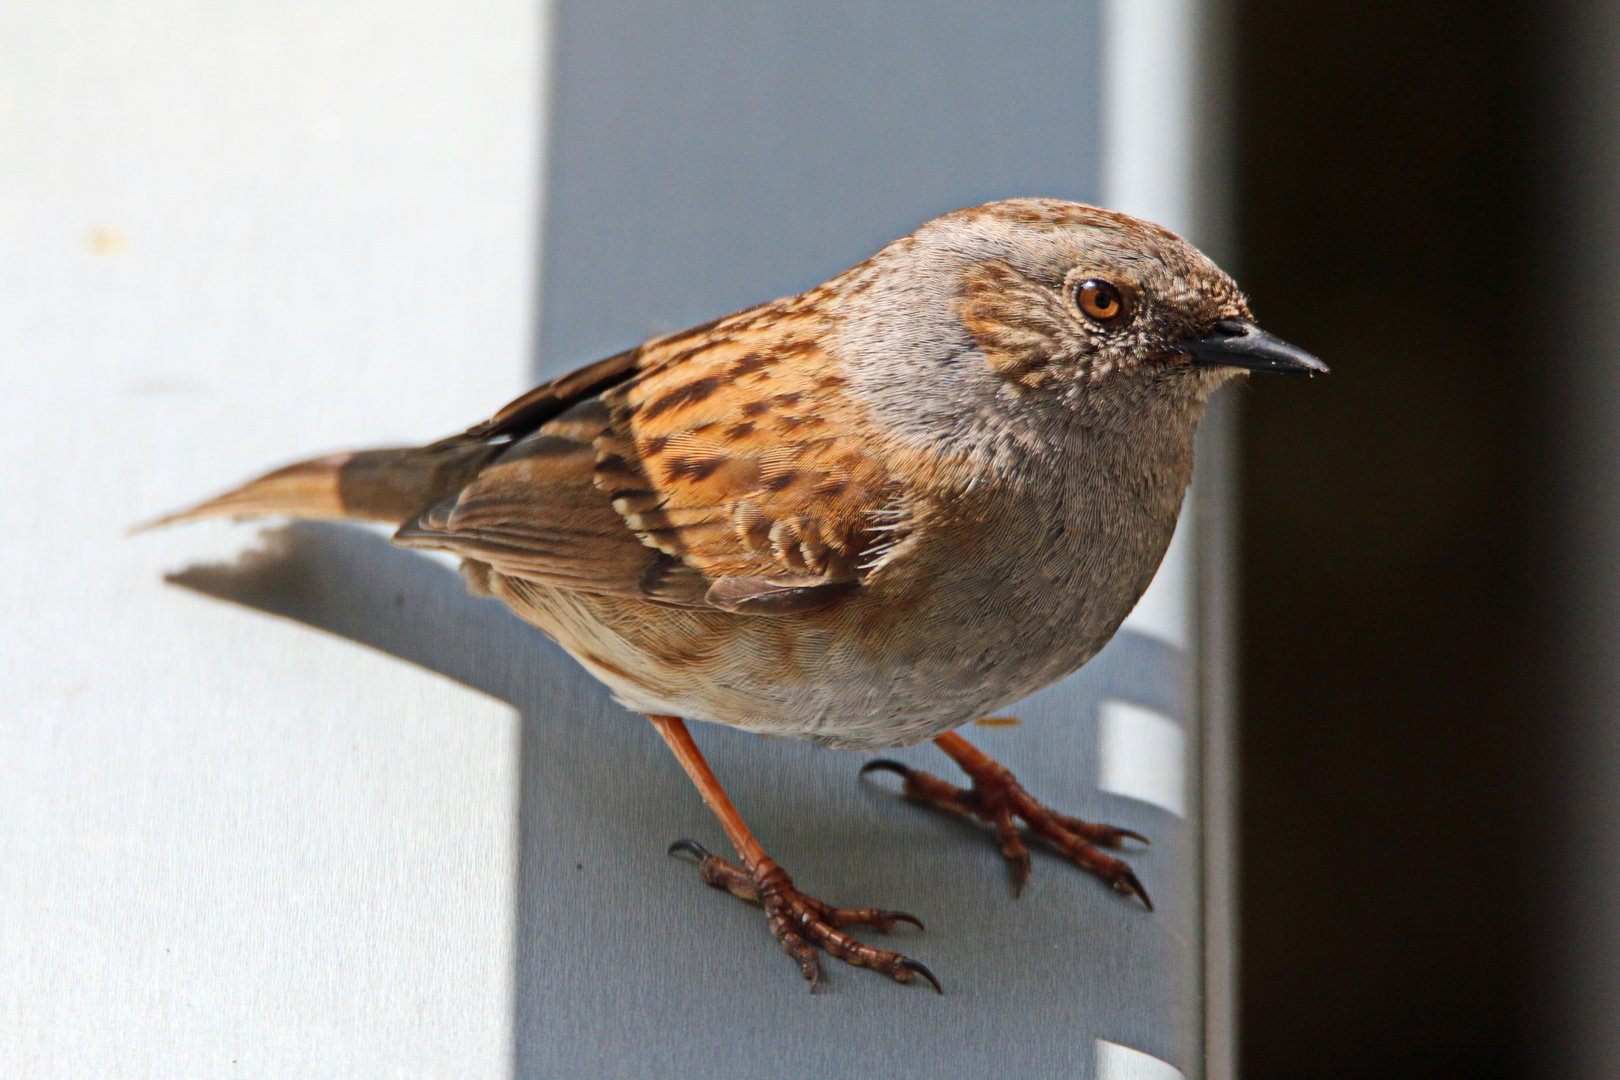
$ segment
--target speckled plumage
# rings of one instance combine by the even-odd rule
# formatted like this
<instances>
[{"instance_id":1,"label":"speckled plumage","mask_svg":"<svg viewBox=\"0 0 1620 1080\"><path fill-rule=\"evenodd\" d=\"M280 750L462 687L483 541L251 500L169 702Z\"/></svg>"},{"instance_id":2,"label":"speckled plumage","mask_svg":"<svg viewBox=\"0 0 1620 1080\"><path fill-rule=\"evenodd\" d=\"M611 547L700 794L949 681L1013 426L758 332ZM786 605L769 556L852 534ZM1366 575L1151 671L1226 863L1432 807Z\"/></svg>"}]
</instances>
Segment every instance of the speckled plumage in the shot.
<instances>
[{"instance_id":1,"label":"speckled plumage","mask_svg":"<svg viewBox=\"0 0 1620 1080\"><path fill-rule=\"evenodd\" d=\"M1018 822L1113 888L1152 904L1128 864L1098 849L1119 847L1135 833L1058 814L1039 803L1003 768L952 731L1077 670L1110 639L1151 581L1172 536L1193 466L1193 436L1209 394L1239 370L1325 371L1319 361L1259 331L1232 281L1184 241L1148 222L1078 204L1031 199L987 204L940 217L825 285L641 345L536 388L464 433L424 447L336 455L290 466L170 519L275 515L383 520L399 524L395 542L460 554L471 588L496 596L567 649L630 708L648 714L743 857L739 869L690 840L673 846L698 856L704 881L764 906L773 933L814 986L818 950L902 981L939 981L920 963L844 936L839 927L917 921L898 911L835 908L799 891L750 832L687 732L682 717L863 749L934 740L973 780L966 790L893 761L868 763L903 775L906 795L990 823L1019 884L1031 869Z\"/></svg>"},{"instance_id":2,"label":"speckled plumage","mask_svg":"<svg viewBox=\"0 0 1620 1080\"><path fill-rule=\"evenodd\" d=\"M1207 396L1235 369L1195 365L1172 345L1249 312L1231 280L1190 246L1156 225L1079 204L1030 199L990 204L941 217L826 284L647 344L534 390L466 434L399 456L392 473L432 474L408 513L360 505L377 497L355 478L354 458L321 459L348 484L342 514L403 519L398 542L462 554L471 581L556 639L631 707L856 748L917 743L991 712L1077 669L1109 640L1150 581L1168 543L1192 469L1192 438ZM1128 324L1105 329L1076 310L1073 285L1093 276L1115 281L1137 299ZM275 513L242 501L252 486L191 513Z\"/></svg>"}]
</instances>

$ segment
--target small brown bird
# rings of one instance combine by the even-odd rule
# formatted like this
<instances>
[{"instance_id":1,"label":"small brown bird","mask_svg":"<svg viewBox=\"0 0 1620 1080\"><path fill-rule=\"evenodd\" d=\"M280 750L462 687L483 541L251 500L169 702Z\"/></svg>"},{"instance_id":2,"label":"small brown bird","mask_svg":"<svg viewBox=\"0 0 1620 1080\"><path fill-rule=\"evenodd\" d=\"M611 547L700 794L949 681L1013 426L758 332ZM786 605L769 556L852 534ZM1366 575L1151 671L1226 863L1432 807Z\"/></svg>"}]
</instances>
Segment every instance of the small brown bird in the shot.
<instances>
[{"instance_id":1,"label":"small brown bird","mask_svg":"<svg viewBox=\"0 0 1620 1080\"><path fill-rule=\"evenodd\" d=\"M649 715L738 849L740 867L681 840L700 860L703 881L764 906L772 932L814 987L820 951L903 982L935 976L915 960L856 941L840 928L917 920L899 911L835 908L799 890L751 834L691 739L683 717L864 750L934 740L972 779L967 790L890 761L869 763L903 775L906 795L990 822L1019 883L1030 873L1019 823L1116 889L1150 902L1128 865L1103 851L1139 835L1052 812L953 730L1074 672L1108 642L1149 584L1168 546L1193 469L1193 436L1210 393L1240 370L1326 372L1319 360L1260 331L1232 279L1175 234L1138 219L1080 204L1021 198L948 213L820 287L651 341L535 388L468 431L422 447L337 454L289 466L159 523L264 516L382 521L397 525L396 543L458 554L471 589L495 596L557 641L630 708Z\"/></svg>"}]
</instances>

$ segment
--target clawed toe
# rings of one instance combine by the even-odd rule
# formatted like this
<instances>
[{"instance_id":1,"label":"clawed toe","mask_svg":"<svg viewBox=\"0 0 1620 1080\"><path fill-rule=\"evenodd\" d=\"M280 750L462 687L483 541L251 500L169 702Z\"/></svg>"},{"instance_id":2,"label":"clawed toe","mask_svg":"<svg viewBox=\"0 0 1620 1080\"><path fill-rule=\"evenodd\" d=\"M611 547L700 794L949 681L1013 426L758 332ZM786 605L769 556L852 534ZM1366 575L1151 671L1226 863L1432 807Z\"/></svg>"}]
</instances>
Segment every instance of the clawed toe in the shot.
<instances>
[{"instance_id":1,"label":"clawed toe","mask_svg":"<svg viewBox=\"0 0 1620 1080\"><path fill-rule=\"evenodd\" d=\"M699 858L700 877L707 884L764 907L773 936L799 967L812 992L820 985L821 971L817 950L852 965L869 968L905 985L920 975L942 994L940 982L926 966L897 952L875 948L841 932L841 927L865 926L889 933L897 923L907 922L923 930L923 922L907 912L870 908L838 908L798 890L786 872L767 858L752 873L717 856L692 839L680 839L671 844L667 853L687 852Z\"/></svg>"},{"instance_id":2,"label":"clawed toe","mask_svg":"<svg viewBox=\"0 0 1620 1080\"><path fill-rule=\"evenodd\" d=\"M1116 891L1127 894L1136 896L1150 912L1154 910L1154 906L1146 891L1132 870L1125 868L1112 883Z\"/></svg>"},{"instance_id":3,"label":"clawed toe","mask_svg":"<svg viewBox=\"0 0 1620 1080\"><path fill-rule=\"evenodd\" d=\"M943 994L942 986L933 973L924 965L917 961L903 958L901 967L921 976L928 981L939 994ZM910 978L898 978L902 982L908 982Z\"/></svg>"},{"instance_id":4,"label":"clawed toe","mask_svg":"<svg viewBox=\"0 0 1620 1080\"><path fill-rule=\"evenodd\" d=\"M914 770L900 762L889 759L875 759L864 764L858 773L861 777L875 771L887 771L908 779L913 775Z\"/></svg>"},{"instance_id":5,"label":"clawed toe","mask_svg":"<svg viewBox=\"0 0 1620 1080\"><path fill-rule=\"evenodd\" d=\"M681 850L693 854L700 860L708 859L713 857L709 851L696 841L686 838L672 842L666 852L671 857Z\"/></svg>"},{"instance_id":6,"label":"clawed toe","mask_svg":"<svg viewBox=\"0 0 1620 1080\"><path fill-rule=\"evenodd\" d=\"M1018 895L1031 873L1031 856L1023 838L1026 832L1041 839L1072 862L1103 880L1117 892L1138 898L1150 912L1154 906L1139 879L1125 862L1103 853L1099 848L1120 849L1128 839L1148 845L1148 839L1129 829L1086 821L1054 812L1030 796L1009 771L957 735L951 733L934 741L972 777L972 788L957 787L936 776L890 759L876 759L863 765L861 775L876 771L892 772L903 779L902 793L911 800L985 822L994 829L999 849L1007 861L1014 894Z\"/></svg>"},{"instance_id":7,"label":"clawed toe","mask_svg":"<svg viewBox=\"0 0 1620 1080\"><path fill-rule=\"evenodd\" d=\"M1090 823L1071 817L1054 813L1053 817L1065 828L1095 845L1112 849L1122 849L1125 840L1132 840L1151 847L1151 841L1140 834L1124 828L1104 824Z\"/></svg>"}]
</instances>

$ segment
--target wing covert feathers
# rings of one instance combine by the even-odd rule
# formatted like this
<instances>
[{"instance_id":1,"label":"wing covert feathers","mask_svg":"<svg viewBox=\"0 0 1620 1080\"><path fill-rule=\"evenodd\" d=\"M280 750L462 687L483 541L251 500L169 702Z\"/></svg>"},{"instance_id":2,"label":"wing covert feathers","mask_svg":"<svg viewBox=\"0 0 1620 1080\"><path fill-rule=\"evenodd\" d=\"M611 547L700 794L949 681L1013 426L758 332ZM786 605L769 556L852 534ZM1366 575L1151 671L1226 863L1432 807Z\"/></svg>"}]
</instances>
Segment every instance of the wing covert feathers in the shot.
<instances>
[{"instance_id":1,"label":"wing covert feathers","mask_svg":"<svg viewBox=\"0 0 1620 1080\"><path fill-rule=\"evenodd\" d=\"M896 545L895 522L882 516L899 498L899 486L859 435L863 428L837 365L822 347L828 320L805 297L770 304L648 343L533 390L466 435L515 441L465 489L406 525L397 538L402 544L445 548L488 563L501 573L562 587L754 614L785 614L829 605L859 585L882 551Z\"/></svg>"},{"instance_id":2,"label":"wing covert feathers","mask_svg":"<svg viewBox=\"0 0 1620 1080\"><path fill-rule=\"evenodd\" d=\"M904 504L904 490L862 433L868 430L837 363L824 347L829 318L811 293L740 313L601 360L527 392L481 424L427 447L333 455L286 467L155 525L212 517L288 516L401 522L396 543L451 551L506 575L571 590L752 614L788 614L831 604L859 586L903 537L909 516L897 523L894 507Z\"/></svg>"},{"instance_id":3,"label":"wing covert feathers","mask_svg":"<svg viewBox=\"0 0 1620 1080\"><path fill-rule=\"evenodd\" d=\"M899 486L863 436L863 417L845 391L845 378L824 347L828 318L800 297L720 321L692 340L691 334L650 345L642 374L604 393L609 422L597 440L596 482L642 541L701 570L708 578L792 578L800 590L807 576L831 582L859 581L864 554L879 541L873 516L899 496Z\"/></svg>"}]
</instances>

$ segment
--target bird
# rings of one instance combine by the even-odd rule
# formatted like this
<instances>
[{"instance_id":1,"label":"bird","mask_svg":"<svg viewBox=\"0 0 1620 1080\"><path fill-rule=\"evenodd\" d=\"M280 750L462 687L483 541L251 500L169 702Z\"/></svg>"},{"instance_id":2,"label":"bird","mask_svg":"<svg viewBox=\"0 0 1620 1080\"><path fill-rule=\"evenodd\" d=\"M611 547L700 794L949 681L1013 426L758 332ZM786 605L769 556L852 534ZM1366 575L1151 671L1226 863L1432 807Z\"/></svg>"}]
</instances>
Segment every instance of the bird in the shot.
<instances>
[{"instance_id":1,"label":"bird","mask_svg":"<svg viewBox=\"0 0 1620 1080\"><path fill-rule=\"evenodd\" d=\"M701 881L761 906L771 932L814 991L824 955L906 982L941 983L923 963L844 933L851 926L923 925L908 912L834 906L802 890L752 833L690 736L690 719L867 752L932 740L969 778L967 788L882 757L863 768L901 774L904 796L988 823L1018 885L1031 873L1026 831L1151 911L1148 895L1125 860L1106 853L1144 836L1051 810L956 730L1075 672L1111 639L1152 580L1170 541L1193 471L1193 437L1212 392L1243 372L1326 373L1321 360L1259 329L1236 283L1191 244L1157 224L1083 203L1029 197L992 202L939 216L823 285L648 341L539 385L463 432L422 446L336 453L284 467L151 525L264 517L385 522L399 545L457 555L470 592L496 597L559 644L664 739L737 850L734 863L685 838L669 848L696 857Z\"/></svg>"}]
</instances>

